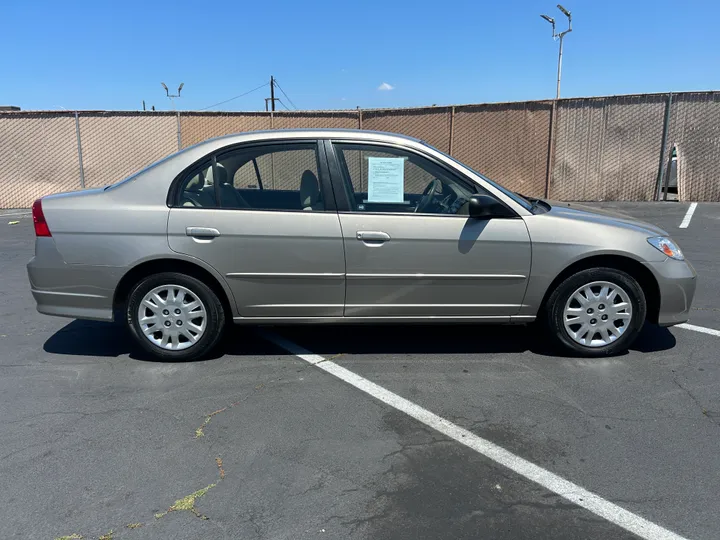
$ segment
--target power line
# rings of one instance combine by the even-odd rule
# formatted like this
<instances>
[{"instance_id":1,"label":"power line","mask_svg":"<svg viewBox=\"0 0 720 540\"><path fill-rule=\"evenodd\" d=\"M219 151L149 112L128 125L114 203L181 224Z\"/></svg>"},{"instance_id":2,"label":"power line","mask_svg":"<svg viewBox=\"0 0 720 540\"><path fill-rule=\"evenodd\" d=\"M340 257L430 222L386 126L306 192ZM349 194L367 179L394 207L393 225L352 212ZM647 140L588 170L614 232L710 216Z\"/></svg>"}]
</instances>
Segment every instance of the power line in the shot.
<instances>
[{"instance_id":1,"label":"power line","mask_svg":"<svg viewBox=\"0 0 720 540\"><path fill-rule=\"evenodd\" d=\"M207 107L197 110L203 111L214 107L220 105L224 104L239 98L245 96L262 88L268 85L270 83L265 83L257 87L244 93L226 100L221 102L216 103Z\"/></svg>"},{"instance_id":2,"label":"power line","mask_svg":"<svg viewBox=\"0 0 720 540\"><path fill-rule=\"evenodd\" d=\"M282 104L285 109L289 111L291 111L290 110L284 102L278 98L276 98L277 101Z\"/></svg>"},{"instance_id":3,"label":"power line","mask_svg":"<svg viewBox=\"0 0 720 540\"><path fill-rule=\"evenodd\" d=\"M285 92L278 83L277 79L274 79L275 84L282 93L286 98L293 108L297 110L297 106L296 106Z\"/></svg>"}]
</instances>

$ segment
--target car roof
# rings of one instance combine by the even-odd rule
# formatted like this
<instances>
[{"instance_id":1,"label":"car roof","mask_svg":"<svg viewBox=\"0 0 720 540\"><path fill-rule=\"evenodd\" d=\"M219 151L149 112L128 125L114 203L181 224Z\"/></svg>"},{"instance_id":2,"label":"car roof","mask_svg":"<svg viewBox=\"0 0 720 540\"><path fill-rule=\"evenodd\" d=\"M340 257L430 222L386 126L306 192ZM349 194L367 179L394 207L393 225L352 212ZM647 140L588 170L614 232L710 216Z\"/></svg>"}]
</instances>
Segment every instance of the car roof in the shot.
<instances>
[{"instance_id":1,"label":"car roof","mask_svg":"<svg viewBox=\"0 0 720 540\"><path fill-rule=\"evenodd\" d=\"M255 131L238 133L216 137L196 144L195 147L207 145L215 147L245 142L282 139L320 139L325 138L348 139L404 143L408 142L426 144L419 139L404 135L388 132L354 129L336 129L322 128L314 129L286 129Z\"/></svg>"}]
</instances>

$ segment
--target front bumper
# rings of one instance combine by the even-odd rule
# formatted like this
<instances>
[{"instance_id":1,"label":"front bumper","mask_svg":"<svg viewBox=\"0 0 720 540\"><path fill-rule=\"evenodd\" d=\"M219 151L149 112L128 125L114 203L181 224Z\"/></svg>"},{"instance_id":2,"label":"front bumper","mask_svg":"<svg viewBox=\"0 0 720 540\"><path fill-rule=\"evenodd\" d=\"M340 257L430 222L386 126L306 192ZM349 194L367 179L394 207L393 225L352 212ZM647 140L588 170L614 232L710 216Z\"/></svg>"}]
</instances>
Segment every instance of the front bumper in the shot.
<instances>
[{"instance_id":1,"label":"front bumper","mask_svg":"<svg viewBox=\"0 0 720 540\"><path fill-rule=\"evenodd\" d=\"M686 322L689 318L689 314L697 283L697 273L688 261L679 261L669 258L662 262L646 263L647 267L653 272L657 280L660 293L660 305L657 323L661 326L670 326Z\"/></svg>"},{"instance_id":2,"label":"front bumper","mask_svg":"<svg viewBox=\"0 0 720 540\"><path fill-rule=\"evenodd\" d=\"M108 267L66 264L56 247L52 238L41 237L36 239L35 255L26 266L33 296L37 304L37 310L42 314L83 319L109 321L113 320L113 298L115 287L121 274L120 269Z\"/></svg>"}]
</instances>

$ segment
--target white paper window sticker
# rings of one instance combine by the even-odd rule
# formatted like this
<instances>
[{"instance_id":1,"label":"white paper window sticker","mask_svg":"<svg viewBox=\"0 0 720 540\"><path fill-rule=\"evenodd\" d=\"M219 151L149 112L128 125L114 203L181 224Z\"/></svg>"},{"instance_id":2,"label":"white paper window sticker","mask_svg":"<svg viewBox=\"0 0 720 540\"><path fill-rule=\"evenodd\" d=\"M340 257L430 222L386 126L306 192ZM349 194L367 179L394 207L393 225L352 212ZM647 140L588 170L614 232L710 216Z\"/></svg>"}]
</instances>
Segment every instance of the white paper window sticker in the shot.
<instances>
[{"instance_id":1,"label":"white paper window sticker","mask_svg":"<svg viewBox=\"0 0 720 540\"><path fill-rule=\"evenodd\" d=\"M368 202L373 203L404 203L404 168L405 158L401 157L397 158L390 158L368 157Z\"/></svg>"}]
</instances>

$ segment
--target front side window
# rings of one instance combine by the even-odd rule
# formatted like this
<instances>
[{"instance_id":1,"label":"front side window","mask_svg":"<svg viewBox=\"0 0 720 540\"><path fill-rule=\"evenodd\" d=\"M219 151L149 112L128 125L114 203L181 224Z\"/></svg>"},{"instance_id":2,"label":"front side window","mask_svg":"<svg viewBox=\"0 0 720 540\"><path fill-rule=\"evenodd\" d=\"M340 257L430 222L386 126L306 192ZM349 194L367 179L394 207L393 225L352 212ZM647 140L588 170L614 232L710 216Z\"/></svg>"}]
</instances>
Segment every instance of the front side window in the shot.
<instances>
[{"instance_id":1,"label":"front side window","mask_svg":"<svg viewBox=\"0 0 720 540\"><path fill-rule=\"evenodd\" d=\"M378 212L467 215L470 197L483 191L479 187L463 181L428 159L409 151L392 147L357 144L334 143L335 153L344 177L346 190L352 210L358 212Z\"/></svg>"}]
</instances>

